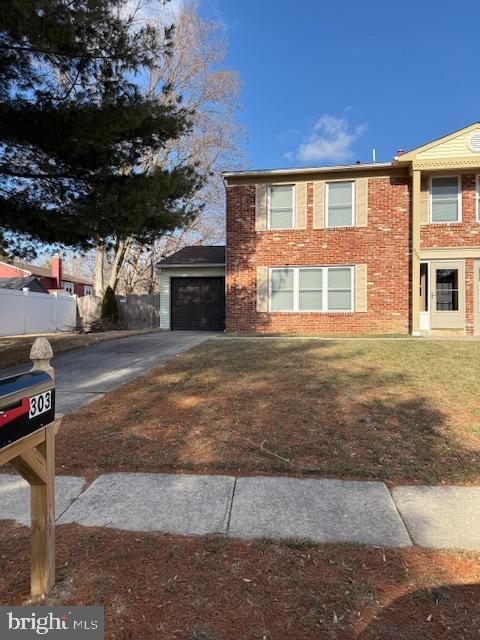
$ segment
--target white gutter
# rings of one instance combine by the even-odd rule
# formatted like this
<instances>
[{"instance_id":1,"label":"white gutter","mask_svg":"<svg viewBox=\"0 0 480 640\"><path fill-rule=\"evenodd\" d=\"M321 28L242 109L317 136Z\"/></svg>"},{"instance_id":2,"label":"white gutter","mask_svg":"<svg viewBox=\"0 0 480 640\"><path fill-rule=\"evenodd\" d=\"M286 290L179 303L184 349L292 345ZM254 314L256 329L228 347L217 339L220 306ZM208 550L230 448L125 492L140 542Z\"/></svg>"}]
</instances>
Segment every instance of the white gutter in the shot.
<instances>
[{"instance_id":1,"label":"white gutter","mask_svg":"<svg viewBox=\"0 0 480 640\"><path fill-rule=\"evenodd\" d=\"M178 263L172 264L174 263L169 263L165 264L157 263L156 267L157 269L172 268L187 268L220 267L225 267L225 262L223 263L190 263L186 264Z\"/></svg>"},{"instance_id":2,"label":"white gutter","mask_svg":"<svg viewBox=\"0 0 480 640\"><path fill-rule=\"evenodd\" d=\"M257 176L284 175L319 173L344 172L353 170L390 168L395 165L391 162L385 163L364 163L349 165L344 165L317 167L280 169L236 171L224 172L223 175L224 178Z\"/></svg>"}]
</instances>

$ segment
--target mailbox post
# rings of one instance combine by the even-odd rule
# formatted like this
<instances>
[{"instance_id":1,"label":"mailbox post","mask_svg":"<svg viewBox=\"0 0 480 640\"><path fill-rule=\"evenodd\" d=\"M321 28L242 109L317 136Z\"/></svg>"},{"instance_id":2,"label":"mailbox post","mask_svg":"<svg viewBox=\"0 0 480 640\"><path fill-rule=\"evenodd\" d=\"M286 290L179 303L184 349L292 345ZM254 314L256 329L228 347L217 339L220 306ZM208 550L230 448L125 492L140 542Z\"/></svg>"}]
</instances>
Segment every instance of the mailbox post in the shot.
<instances>
[{"instance_id":1,"label":"mailbox post","mask_svg":"<svg viewBox=\"0 0 480 640\"><path fill-rule=\"evenodd\" d=\"M30 356L33 362L33 367L29 372L0 379L0 465L9 462L16 470L31 486L31 596L37 596L47 593L55 584L55 436L59 426L59 421L55 421L55 400L54 371L49 362L53 355L51 346L46 338L37 338L31 349Z\"/></svg>"}]
</instances>

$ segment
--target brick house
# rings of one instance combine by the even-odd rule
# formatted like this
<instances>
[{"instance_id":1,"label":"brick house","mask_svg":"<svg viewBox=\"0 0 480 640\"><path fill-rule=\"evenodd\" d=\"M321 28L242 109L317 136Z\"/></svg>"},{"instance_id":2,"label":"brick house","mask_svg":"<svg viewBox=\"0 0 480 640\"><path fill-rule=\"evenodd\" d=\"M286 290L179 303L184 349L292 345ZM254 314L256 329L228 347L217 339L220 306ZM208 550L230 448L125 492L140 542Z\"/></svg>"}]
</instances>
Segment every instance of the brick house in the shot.
<instances>
[{"instance_id":1,"label":"brick house","mask_svg":"<svg viewBox=\"0 0 480 640\"><path fill-rule=\"evenodd\" d=\"M399 153L392 162L329 167L229 172L224 174L227 190L226 293L226 330L232 332L281 333L332 333L399 334L441 331L470 335L480 334L480 305L479 292L480 270L480 122L405 153Z\"/></svg>"},{"instance_id":2,"label":"brick house","mask_svg":"<svg viewBox=\"0 0 480 640\"><path fill-rule=\"evenodd\" d=\"M25 278L29 276L35 276L42 286L50 292L54 291L63 290L71 294L75 294L79 297L86 295L91 295L93 291L93 283L87 279L69 274L63 272L61 256L54 256L51 261L51 268L41 267L34 265L21 262L9 263L0 260L0 279L13 278Z\"/></svg>"}]
</instances>

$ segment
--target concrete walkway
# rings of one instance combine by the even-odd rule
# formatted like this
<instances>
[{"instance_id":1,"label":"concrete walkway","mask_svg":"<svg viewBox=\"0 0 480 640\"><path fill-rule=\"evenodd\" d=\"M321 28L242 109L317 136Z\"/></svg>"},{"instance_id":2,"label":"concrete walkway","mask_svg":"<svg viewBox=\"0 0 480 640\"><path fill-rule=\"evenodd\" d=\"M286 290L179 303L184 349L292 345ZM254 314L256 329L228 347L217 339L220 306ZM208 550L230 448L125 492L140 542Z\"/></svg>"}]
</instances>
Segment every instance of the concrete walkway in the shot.
<instances>
[{"instance_id":1,"label":"concrete walkway","mask_svg":"<svg viewBox=\"0 0 480 640\"><path fill-rule=\"evenodd\" d=\"M218 534L240 539L267 538L281 540L300 539L318 543L355 543L383 547L409 547L413 544L435 549L480 550L480 487L438 487L402 486L389 491L384 483L277 477L247 477L126 473L101 475L85 490L83 478L57 476L57 524L78 523L84 526L95 526L134 531L156 531L164 533L188 535ZM27 525L29 517L28 485L16 476L0 474L0 520L10 519Z\"/></svg>"},{"instance_id":2,"label":"concrete walkway","mask_svg":"<svg viewBox=\"0 0 480 640\"><path fill-rule=\"evenodd\" d=\"M101 395L115 389L138 376L215 335L215 333L186 331L184 332L157 332L141 334L103 342L80 349L63 353L53 359L56 375L56 414L66 414L77 410ZM30 369L28 364L0 371L0 377L17 374Z\"/></svg>"}]
</instances>

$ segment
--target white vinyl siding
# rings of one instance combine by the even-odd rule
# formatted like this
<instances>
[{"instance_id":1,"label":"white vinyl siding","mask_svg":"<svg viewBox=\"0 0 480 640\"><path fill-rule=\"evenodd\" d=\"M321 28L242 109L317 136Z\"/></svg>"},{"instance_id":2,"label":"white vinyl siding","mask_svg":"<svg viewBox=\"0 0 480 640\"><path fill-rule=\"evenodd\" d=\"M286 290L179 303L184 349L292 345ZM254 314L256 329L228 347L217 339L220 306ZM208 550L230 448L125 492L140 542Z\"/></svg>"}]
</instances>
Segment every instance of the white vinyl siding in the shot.
<instances>
[{"instance_id":1,"label":"white vinyl siding","mask_svg":"<svg viewBox=\"0 0 480 640\"><path fill-rule=\"evenodd\" d=\"M353 311L353 267L298 267L270 268L270 274L269 305L270 311L319 312L319 311L332 312Z\"/></svg>"},{"instance_id":2,"label":"white vinyl siding","mask_svg":"<svg viewBox=\"0 0 480 640\"><path fill-rule=\"evenodd\" d=\"M268 192L268 227L273 230L290 229L294 228L294 185L274 185L269 187Z\"/></svg>"},{"instance_id":3,"label":"white vinyl siding","mask_svg":"<svg viewBox=\"0 0 480 640\"><path fill-rule=\"evenodd\" d=\"M430 201L431 223L441 223L456 222L460 221L461 203L460 199L461 193L458 177L432 177L430 183Z\"/></svg>"},{"instance_id":4,"label":"white vinyl siding","mask_svg":"<svg viewBox=\"0 0 480 640\"><path fill-rule=\"evenodd\" d=\"M326 194L327 228L344 227L354 226L354 216L355 182L331 182L326 184Z\"/></svg>"}]
</instances>

